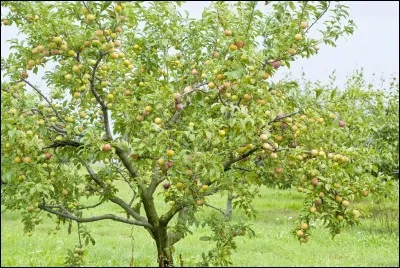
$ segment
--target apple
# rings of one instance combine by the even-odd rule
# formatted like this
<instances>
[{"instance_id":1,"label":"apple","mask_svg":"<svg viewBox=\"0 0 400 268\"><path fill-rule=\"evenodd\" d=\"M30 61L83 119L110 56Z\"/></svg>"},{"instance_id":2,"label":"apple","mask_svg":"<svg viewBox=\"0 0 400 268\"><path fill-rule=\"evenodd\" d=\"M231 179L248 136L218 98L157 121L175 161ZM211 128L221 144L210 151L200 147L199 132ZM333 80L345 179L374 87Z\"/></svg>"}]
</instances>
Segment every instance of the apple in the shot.
<instances>
[{"instance_id":1,"label":"apple","mask_svg":"<svg viewBox=\"0 0 400 268\"><path fill-rule=\"evenodd\" d=\"M278 156L276 153L271 153L270 157L275 159L279 157Z\"/></svg>"},{"instance_id":2,"label":"apple","mask_svg":"<svg viewBox=\"0 0 400 268\"><path fill-rule=\"evenodd\" d=\"M296 234L299 238L300 237L304 236L304 232L301 230L297 230Z\"/></svg>"},{"instance_id":3,"label":"apple","mask_svg":"<svg viewBox=\"0 0 400 268\"><path fill-rule=\"evenodd\" d=\"M263 134L260 135L260 139L263 141L267 141L269 137L268 134L263 133Z\"/></svg>"},{"instance_id":4,"label":"apple","mask_svg":"<svg viewBox=\"0 0 400 268\"><path fill-rule=\"evenodd\" d=\"M296 53L296 49L292 48L291 47L288 51L289 54L291 55L295 55Z\"/></svg>"},{"instance_id":5,"label":"apple","mask_svg":"<svg viewBox=\"0 0 400 268\"><path fill-rule=\"evenodd\" d=\"M191 74L193 75L197 75L198 73L199 72L195 69L192 69Z\"/></svg>"},{"instance_id":6,"label":"apple","mask_svg":"<svg viewBox=\"0 0 400 268\"><path fill-rule=\"evenodd\" d=\"M203 191L207 191L209 187L209 186L205 184L201 186L201 188Z\"/></svg>"},{"instance_id":7,"label":"apple","mask_svg":"<svg viewBox=\"0 0 400 268\"><path fill-rule=\"evenodd\" d=\"M104 34L103 30L98 29L98 30L95 31L95 35L98 36L103 36Z\"/></svg>"},{"instance_id":8,"label":"apple","mask_svg":"<svg viewBox=\"0 0 400 268\"><path fill-rule=\"evenodd\" d=\"M32 162L30 161L32 161L30 157L24 157L22 161L27 164L30 163Z\"/></svg>"},{"instance_id":9,"label":"apple","mask_svg":"<svg viewBox=\"0 0 400 268\"><path fill-rule=\"evenodd\" d=\"M167 163L167 167L170 168L174 167L173 166L173 162L172 161L168 161Z\"/></svg>"},{"instance_id":10,"label":"apple","mask_svg":"<svg viewBox=\"0 0 400 268\"><path fill-rule=\"evenodd\" d=\"M275 169L275 173L280 174L283 172L283 168L282 167L278 167L276 168Z\"/></svg>"},{"instance_id":11,"label":"apple","mask_svg":"<svg viewBox=\"0 0 400 268\"><path fill-rule=\"evenodd\" d=\"M159 158L157 161L157 164L160 166L164 166L165 164L165 160L163 158Z\"/></svg>"},{"instance_id":12,"label":"apple","mask_svg":"<svg viewBox=\"0 0 400 268\"><path fill-rule=\"evenodd\" d=\"M132 94L133 93L129 90L125 90L124 92L124 96L131 96Z\"/></svg>"},{"instance_id":13,"label":"apple","mask_svg":"<svg viewBox=\"0 0 400 268\"><path fill-rule=\"evenodd\" d=\"M302 223L301 226L302 231L303 230L307 230L309 227L307 223Z\"/></svg>"},{"instance_id":14,"label":"apple","mask_svg":"<svg viewBox=\"0 0 400 268\"><path fill-rule=\"evenodd\" d=\"M340 203L344 200L343 199L341 196L337 195L335 197L335 201L339 203Z\"/></svg>"},{"instance_id":15,"label":"apple","mask_svg":"<svg viewBox=\"0 0 400 268\"><path fill-rule=\"evenodd\" d=\"M212 55L214 58L218 58L219 57L219 53L217 51L213 51Z\"/></svg>"},{"instance_id":16,"label":"apple","mask_svg":"<svg viewBox=\"0 0 400 268\"><path fill-rule=\"evenodd\" d=\"M111 145L109 144L105 144L103 147L103 151L110 151L111 149Z\"/></svg>"},{"instance_id":17,"label":"apple","mask_svg":"<svg viewBox=\"0 0 400 268\"><path fill-rule=\"evenodd\" d=\"M88 14L86 17L86 18L89 23L95 20L97 18L92 14Z\"/></svg>"},{"instance_id":18,"label":"apple","mask_svg":"<svg viewBox=\"0 0 400 268\"><path fill-rule=\"evenodd\" d=\"M273 62L273 66L276 70L277 69L281 66L281 62L279 61L275 61Z\"/></svg>"},{"instance_id":19,"label":"apple","mask_svg":"<svg viewBox=\"0 0 400 268\"><path fill-rule=\"evenodd\" d=\"M80 97L80 93L78 92L74 92L73 97L75 98L79 98Z\"/></svg>"},{"instance_id":20,"label":"apple","mask_svg":"<svg viewBox=\"0 0 400 268\"><path fill-rule=\"evenodd\" d=\"M121 5L116 5L114 8L114 10L118 13L122 11L122 9Z\"/></svg>"},{"instance_id":21,"label":"apple","mask_svg":"<svg viewBox=\"0 0 400 268\"><path fill-rule=\"evenodd\" d=\"M161 119L157 117L157 118L154 119L155 124L159 125L163 122L162 121Z\"/></svg>"},{"instance_id":22,"label":"apple","mask_svg":"<svg viewBox=\"0 0 400 268\"><path fill-rule=\"evenodd\" d=\"M187 169L189 170L186 170L186 175L189 176L189 177L193 175L193 171L191 169Z\"/></svg>"},{"instance_id":23,"label":"apple","mask_svg":"<svg viewBox=\"0 0 400 268\"><path fill-rule=\"evenodd\" d=\"M69 80L73 77L72 76L71 74L67 74L63 77L67 80Z\"/></svg>"},{"instance_id":24,"label":"apple","mask_svg":"<svg viewBox=\"0 0 400 268\"><path fill-rule=\"evenodd\" d=\"M298 186L297 189L298 192L303 192L304 189L300 186Z\"/></svg>"},{"instance_id":25,"label":"apple","mask_svg":"<svg viewBox=\"0 0 400 268\"><path fill-rule=\"evenodd\" d=\"M238 49L240 49L244 47L244 42L240 40L236 42L235 41L235 45L236 45Z\"/></svg>"},{"instance_id":26,"label":"apple","mask_svg":"<svg viewBox=\"0 0 400 268\"><path fill-rule=\"evenodd\" d=\"M145 108L145 112L146 111L150 113L152 111L152 107L150 106L146 106Z\"/></svg>"},{"instance_id":27,"label":"apple","mask_svg":"<svg viewBox=\"0 0 400 268\"><path fill-rule=\"evenodd\" d=\"M232 101L237 101L239 97L236 95L232 95L231 98Z\"/></svg>"},{"instance_id":28,"label":"apple","mask_svg":"<svg viewBox=\"0 0 400 268\"><path fill-rule=\"evenodd\" d=\"M13 162L17 164L20 163L22 162L20 161L22 161L20 157L15 157L13 161Z\"/></svg>"},{"instance_id":29,"label":"apple","mask_svg":"<svg viewBox=\"0 0 400 268\"><path fill-rule=\"evenodd\" d=\"M318 185L319 181L317 177L315 177L311 180L311 184L315 187Z\"/></svg>"},{"instance_id":30,"label":"apple","mask_svg":"<svg viewBox=\"0 0 400 268\"><path fill-rule=\"evenodd\" d=\"M270 76L270 74L266 72L264 73L262 78L265 80L269 78Z\"/></svg>"},{"instance_id":31,"label":"apple","mask_svg":"<svg viewBox=\"0 0 400 268\"><path fill-rule=\"evenodd\" d=\"M347 200L343 200L342 203L342 204L344 207L348 207L350 204L351 203Z\"/></svg>"},{"instance_id":32,"label":"apple","mask_svg":"<svg viewBox=\"0 0 400 268\"><path fill-rule=\"evenodd\" d=\"M181 98L181 94L179 93L174 93L173 96L176 101L180 102Z\"/></svg>"},{"instance_id":33,"label":"apple","mask_svg":"<svg viewBox=\"0 0 400 268\"><path fill-rule=\"evenodd\" d=\"M297 40L298 41L303 39L303 38L302 34L299 33L295 35L295 40Z\"/></svg>"},{"instance_id":34,"label":"apple","mask_svg":"<svg viewBox=\"0 0 400 268\"><path fill-rule=\"evenodd\" d=\"M315 207L311 207L310 210L311 213L316 213L317 211L317 209Z\"/></svg>"},{"instance_id":35,"label":"apple","mask_svg":"<svg viewBox=\"0 0 400 268\"><path fill-rule=\"evenodd\" d=\"M209 82L208 85L208 86L210 89L214 89L215 88L215 84L213 82Z\"/></svg>"},{"instance_id":36,"label":"apple","mask_svg":"<svg viewBox=\"0 0 400 268\"><path fill-rule=\"evenodd\" d=\"M64 189L62 191L62 195L65 196L69 195L68 194L68 190Z\"/></svg>"},{"instance_id":37,"label":"apple","mask_svg":"<svg viewBox=\"0 0 400 268\"><path fill-rule=\"evenodd\" d=\"M216 79L219 80L224 80L225 79L225 75L223 74L217 74Z\"/></svg>"},{"instance_id":38,"label":"apple","mask_svg":"<svg viewBox=\"0 0 400 268\"><path fill-rule=\"evenodd\" d=\"M169 150L168 149L166 153L168 157L173 157L175 154L174 150L170 149Z\"/></svg>"},{"instance_id":39,"label":"apple","mask_svg":"<svg viewBox=\"0 0 400 268\"><path fill-rule=\"evenodd\" d=\"M232 36L232 31L230 30L225 30L224 32L225 36Z\"/></svg>"},{"instance_id":40,"label":"apple","mask_svg":"<svg viewBox=\"0 0 400 268\"><path fill-rule=\"evenodd\" d=\"M343 128L344 126L345 128L345 121L341 120L339 122L339 127Z\"/></svg>"},{"instance_id":41,"label":"apple","mask_svg":"<svg viewBox=\"0 0 400 268\"><path fill-rule=\"evenodd\" d=\"M45 154L45 159L47 160L51 159L52 155L51 153L47 152Z\"/></svg>"},{"instance_id":42,"label":"apple","mask_svg":"<svg viewBox=\"0 0 400 268\"><path fill-rule=\"evenodd\" d=\"M239 48L234 44L232 44L229 46L229 50L231 51L235 51Z\"/></svg>"},{"instance_id":43,"label":"apple","mask_svg":"<svg viewBox=\"0 0 400 268\"><path fill-rule=\"evenodd\" d=\"M226 133L225 130L219 130L218 132L219 136L222 136L220 137L225 136Z\"/></svg>"},{"instance_id":44,"label":"apple","mask_svg":"<svg viewBox=\"0 0 400 268\"><path fill-rule=\"evenodd\" d=\"M245 101L249 101L251 99L251 95L250 95L246 93L246 95L245 93L243 97Z\"/></svg>"},{"instance_id":45,"label":"apple","mask_svg":"<svg viewBox=\"0 0 400 268\"><path fill-rule=\"evenodd\" d=\"M341 215L337 215L337 220L339 221L343 221L344 217Z\"/></svg>"},{"instance_id":46,"label":"apple","mask_svg":"<svg viewBox=\"0 0 400 268\"><path fill-rule=\"evenodd\" d=\"M317 156L319 154L318 150L314 149L311 150L311 155L313 156Z\"/></svg>"},{"instance_id":47,"label":"apple","mask_svg":"<svg viewBox=\"0 0 400 268\"><path fill-rule=\"evenodd\" d=\"M186 187L185 186L182 182L178 182L176 185L177 189L182 190Z\"/></svg>"},{"instance_id":48,"label":"apple","mask_svg":"<svg viewBox=\"0 0 400 268\"><path fill-rule=\"evenodd\" d=\"M205 204L205 200L203 199L198 199L200 200L196 200L196 204L199 206L203 206Z\"/></svg>"},{"instance_id":49,"label":"apple","mask_svg":"<svg viewBox=\"0 0 400 268\"><path fill-rule=\"evenodd\" d=\"M362 191L361 194L362 196L367 197L369 195L369 191L365 190L366 191Z\"/></svg>"},{"instance_id":50,"label":"apple","mask_svg":"<svg viewBox=\"0 0 400 268\"><path fill-rule=\"evenodd\" d=\"M182 111L184 107L183 106L180 102L179 104L176 104L176 110L181 111Z\"/></svg>"},{"instance_id":51,"label":"apple","mask_svg":"<svg viewBox=\"0 0 400 268\"><path fill-rule=\"evenodd\" d=\"M308 22L306 21L302 21L300 24L300 28L305 29L308 27Z\"/></svg>"},{"instance_id":52,"label":"apple","mask_svg":"<svg viewBox=\"0 0 400 268\"><path fill-rule=\"evenodd\" d=\"M169 182L165 182L163 185L164 189L169 189L170 187L170 183Z\"/></svg>"},{"instance_id":53,"label":"apple","mask_svg":"<svg viewBox=\"0 0 400 268\"><path fill-rule=\"evenodd\" d=\"M321 206L322 204L322 199L316 199L314 202L316 206Z\"/></svg>"}]
</instances>

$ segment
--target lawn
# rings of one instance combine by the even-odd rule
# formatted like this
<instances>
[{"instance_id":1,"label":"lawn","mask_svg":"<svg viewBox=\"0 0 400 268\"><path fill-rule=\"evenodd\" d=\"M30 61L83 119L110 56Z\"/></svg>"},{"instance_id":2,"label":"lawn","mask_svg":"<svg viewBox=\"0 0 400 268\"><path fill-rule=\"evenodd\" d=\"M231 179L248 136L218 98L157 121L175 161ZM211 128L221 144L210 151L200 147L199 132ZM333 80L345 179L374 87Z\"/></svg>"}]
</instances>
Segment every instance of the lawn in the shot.
<instances>
[{"instance_id":1,"label":"lawn","mask_svg":"<svg viewBox=\"0 0 400 268\"><path fill-rule=\"evenodd\" d=\"M316 221L309 243L301 245L290 233L295 223L297 213L302 205L302 195L294 191L262 188L261 196L254 199L254 206L260 212L256 220L251 220L252 227L256 232L256 238L236 237L238 248L232 259L234 266L394 266L399 267L399 225L398 221L399 211L398 200L388 200L377 205L370 196L358 204L371 213L371 217L362 220L362 225L346 229L332 241L328 232ZM75 223L71 236L67 232L67 226L63 226L57 233L53 235L56 225L54 219L45 218L44 223L38 226L31 237L23 233L23 226L18 212L6 211L2 213L1 231L1 266L62 266L67 249L73 249L78 240ZM156 252L154 243L147 232L138 227L132 228L124 224L111 221L103 221L87 225L96 241L96 246L88 246L85 261L85 266L129 266L132 249L131 233L133 233L133 253L135 266L156 266ZM194 266L201 258L201 252L207 252L213 245L206 241L200 241L199 237L209 234L209 229L192 227L194 234L176 244L175 259L177 263L181 253L185 266ZM122 212L114 204L108 203L97 209L93 214ZM225 198L215 197L207 200L215 206L224 207ZM239 211L235 211L233 221L243 220L247 217ZM200 217L210 213L219 213L205 206ZM159 196L155 201L167 210L167 206ZM88 200L88 204L96 201Z\"/></svg>"}]
</instances>

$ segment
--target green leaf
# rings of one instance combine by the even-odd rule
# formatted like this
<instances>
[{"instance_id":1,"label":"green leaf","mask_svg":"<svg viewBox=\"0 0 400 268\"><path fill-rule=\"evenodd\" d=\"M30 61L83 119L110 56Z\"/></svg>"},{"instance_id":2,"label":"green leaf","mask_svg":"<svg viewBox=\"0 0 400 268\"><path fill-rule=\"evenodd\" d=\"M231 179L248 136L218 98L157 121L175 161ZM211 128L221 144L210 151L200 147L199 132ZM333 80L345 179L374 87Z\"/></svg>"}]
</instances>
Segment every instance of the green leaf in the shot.
<instances>
[{"instance_id":1,"label":"green leaf","mask_svg":"<svg viewBox=\"0 0 400 268\"><path fill-rule=\"evenodd\" d=\"M200 237L200 240L203 241L210 241L211 239L211 237L207 236L204 236Z\"/></svg>"}]
</instances>

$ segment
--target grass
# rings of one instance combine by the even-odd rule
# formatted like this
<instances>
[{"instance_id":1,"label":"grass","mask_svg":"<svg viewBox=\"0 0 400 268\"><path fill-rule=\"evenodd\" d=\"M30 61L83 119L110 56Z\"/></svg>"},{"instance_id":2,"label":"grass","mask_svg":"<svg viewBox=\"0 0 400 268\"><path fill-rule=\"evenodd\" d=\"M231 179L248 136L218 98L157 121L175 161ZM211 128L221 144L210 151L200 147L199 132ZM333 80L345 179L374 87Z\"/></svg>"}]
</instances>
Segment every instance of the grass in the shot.
<instances>
[{"instance_id":1,"label":"grass","mask_svg":"<svg viewBox=\"0 0 400 268\"><path fill-rule=\"evenodd\" d=\"M251 221L252 227L256 232L256 237L252 239L241 237L235 238L238 248L232 259L234 266L394 266L399 267L399 226L398 219L399 213L398 200L388 201L384 204L373 205L372 198L364 199L359 205L369 210L372 216L362 220L362 225L345 229L342 233L332 240L327 230L320 227L312 230L313 235L309 243L300 245L290 233L296 221L297 212L302 206L303 196L298 192L268 189L263 188L260 197L255 198L254 206L259 212L257 219ZM75 223L71 236L67 232L67 226L62 226L56 235L52 233L56 226L54 219L45 217L44 224L38 225L31 238L22 232L23 226L18 212L5 211L2 215L1 231L1 266L59 266L63 264L67 249L73 249L78 240ZM85 258L85 266L129 266L132 247L131 232L134 238L133 242L134 262L135 266L156 266L156 252L155 245L147 232L138 227L131 227L121 223L110 221L102 221L86 225L97 242L95 246L88 246ZM200 237L209 234L209 228L193 227L194 234L176 244L175 260L178 264L178 254L182 255L185 266L192 266L200 261L201 252L207 252L213 245L206 241L199 241ZM108 202L105 206L97 208L93 214L122 212L113 204ZM224 207L225 198L213 197L209 202L215 206ZM241 211L234 211L234 221L247 219ZM204 206L204 211L200 213L199 218L217 212ZM156 203L166 210L168 207L161 198L156 198Z\"/></svg>"}]
</instances>

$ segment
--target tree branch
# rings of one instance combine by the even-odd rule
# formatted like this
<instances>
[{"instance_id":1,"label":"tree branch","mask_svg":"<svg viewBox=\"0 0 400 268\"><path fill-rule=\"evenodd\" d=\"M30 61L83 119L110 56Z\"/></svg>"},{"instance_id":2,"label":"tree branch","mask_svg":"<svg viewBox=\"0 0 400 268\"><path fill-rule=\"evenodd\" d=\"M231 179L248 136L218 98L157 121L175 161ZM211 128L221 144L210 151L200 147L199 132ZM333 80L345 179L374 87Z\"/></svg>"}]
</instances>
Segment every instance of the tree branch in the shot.
<instances>
[{"instance_id":1,"label":"tree branch","mask_svg":"<svg viewBox=\"0 0 400 268\"><path fill-rule=\"evenodd\" d=\"M42 92L34 86L28 81L26 79L22 78L21 80L27 84L33 89L48 103L51 108L55 113L56 116L61 122L66 123L62 117L60 116L55 108Z\"/></svg>"},{"instance_id":2,"label":"tree branch","mask_svg":"<svg viewBox=\"0 0 400 268\"><path fill-rule=\"evenodd\" d=\"M106 133L107 140L113 140L113 139L110 128L110 124L108 116L108 109L104 102L101 98L99 94L95 91L95 87L94 82L96 72L99 65L102 59L105 54L101 53L94 66L93 67L92 74L90 80L90 89L92 93L95 97L97 102L100 104L103 114L104 121L104 125Z\"/></svg>"},{"instance_id":3,"label":"tree branch","mask_svg":"<svg viewBox=\"0 0 400 268\"><path fill-rule=\"evenodd\" d=\"M133 225L136 225L151 228L151 227L150 223L133 220L130 220L117 216L113 214L108 214L86 218L79 218L71 214L64 213L56 210L51 209L51 207L40 203L39 208L52 214L58 215L58 216L76 221L77 222L92 222L109 219L112 220L121 222Z\"/></svg>"},{"instance_id":4,"label":"tree branch","mask_svg":"<svg viewBox=\"0 0 400 268\"><path fill-rule=\"evenodd\" d=\"M224 171L227 171L231 169L231 165L245 158L258 150L259 148L256 147L241 155L228 161L224 163Z\"/></svg>"},{"instance_id":5,"label":"tree branch","mask_svg":"<svg viewBox=\"0 0 400 268\"><path fill-rule=\"evenodd\" d=\"M272 124L274 122L279 121L283 119L294 115L299 114L301 113L300 109L299 111L279 117L278 116L274 119L272 119L272 120L268 122L268 125Z\"/></svg>"},{"instance_id":6,"label":"tree branch","mask_svg":"<svg viewBox=\"0 0 400 268\"><path fill-rule=\"evenodd\" d=\"M212 208L218 211L223 214L226 219L227 217L227 216L222 209L219 208L214 206L207 203L203 204L208 207Z\"/></svg>"},{"instance_id":7,"label":"tree branch","mask_svg":"<svg viewBox=\"0 0 400 268\"><path fill-rule=\"evenodd\" d=\"M80 147L85 145L79 142L73 141L55 141L54 144L48 146L42 147L42 151L44 149L52 148L63 147L69 146L76 147Z\"/></svg>"},{"instance_id":8,"label":"tree branch","mask_svg":"<svg viewBox=\"0 0 400 268\"><path fill-rule=\"evenodd\" d=\"M113 196L109 198L110 201L118 205L122 208L130 215L137 220L148 224L148 222L146 218L142 216L131 208L128 204L121 199L115 196ZM81 160L85 166L91 178L100 186L104 189L108 189L107 188L90 166L86 161ZM153 227L149 224L148 228L152 228Z\"/></svg>"},{"instance_id":9,"label":"tree branch","mask_svg":"<svg viewBox=\"0 0 400 268\"><path fill-rule=\"evenodd\" d=\"M174 205L167 213L162 216L161 216L160 220L160 224L164 225L162 226L167 226L169 222L176 214L184 208L184 206L180 205Z\"/></svg>"},{"instance_id":10,"label":"tree branch","mask_svg":"<svg viewBox=\"0 0 400 268\"><path fill-rule=\"evenodd\" d=\"M310 26L311 27L308 27L306 31L305 31L303 35L305 35L315 24L329 9L331 2L332 1L328 1L328 5L326 9L324 9L326 10L322 12Z\"/></svg>"}]
</instances>

